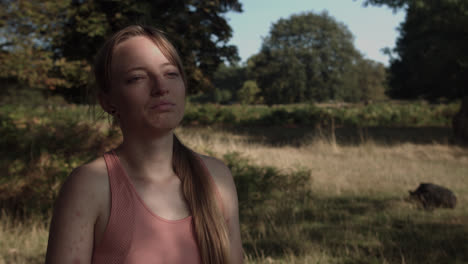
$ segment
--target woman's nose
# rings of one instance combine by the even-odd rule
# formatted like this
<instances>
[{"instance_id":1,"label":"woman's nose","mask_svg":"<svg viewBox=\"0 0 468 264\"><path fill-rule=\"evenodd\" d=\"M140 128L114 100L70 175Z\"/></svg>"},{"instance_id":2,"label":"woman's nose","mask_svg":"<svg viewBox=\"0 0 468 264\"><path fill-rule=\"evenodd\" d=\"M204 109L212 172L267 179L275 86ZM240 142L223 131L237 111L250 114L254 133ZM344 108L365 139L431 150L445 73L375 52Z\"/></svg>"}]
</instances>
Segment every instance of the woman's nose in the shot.
<instances>
[{"instance_id":1,"label":"woman's nose","mask_svg":"<svg viewBox=\"0 0 468 264\"><path fill-rule=\"evenodd\" d=\"M168 85L164 83L164 81L159 78L153 78L153 79L151 83L151 91L150 89L151 96L162 96L168 93L169 92Z\"/></svg>"}]
</instances>

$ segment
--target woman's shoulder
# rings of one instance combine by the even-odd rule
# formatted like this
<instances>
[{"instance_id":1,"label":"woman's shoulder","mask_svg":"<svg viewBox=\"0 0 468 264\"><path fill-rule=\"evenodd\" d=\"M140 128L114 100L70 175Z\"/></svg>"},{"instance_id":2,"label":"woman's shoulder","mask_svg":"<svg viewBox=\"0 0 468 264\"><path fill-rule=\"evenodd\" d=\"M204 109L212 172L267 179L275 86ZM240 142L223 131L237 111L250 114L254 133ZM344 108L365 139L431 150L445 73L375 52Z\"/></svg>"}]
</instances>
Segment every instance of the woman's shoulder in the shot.
<instances>
[{"instance_id":1,"label":"woman's shoulder","mask_svg":"<svg viewBox=\"0 0 468 264\"><path fill-rule=\"evenodd\" d=\"M231 172L224 162L217 158L210 156L205 155L198 153L196 153L202 160L210 172L211 174L212 170L216 175L212 175L216 177L228 178L232 178Z\"/></svg>"},{"instance_id":2,"label":"woman's shoulder","mask_svg":"<svg viewBox=\"0 0 468 264\"><path fill-rule=\"evenodd\" d=\"M229 218L232 216L233 211L237 210L237 194L235 185L233 177L230 170L223 161L213 157L200 154L197 153L202 160L206 166L216 185L219 191Z\"/></svg>"},{"instance_id":3,"label":"woman's shoulder","mask_svg":"<svg viewBox=\"0 0 468 264\"><path fill-rule=\"evenodd\" d=\"M108 178L107 167L103 157L102 156L95 159L76 168L72 171L70 175L67 179L67 181L74 181L83 185L89 185L89 187L97 186L98 187L102 187L103 184L108 184Z\"/></svg>"},{"instance_id":4,"label":"woman's shoulder","mask_svg":"<svg viewBox=\"0 0 468 264\"><path fill-rule=\"evenodd\" d=\"M107 174L107 168L103 157L99 157L99 158L75 168L70 174L62 185L60 199L65 201L70 200L77 202L76 200L86 203L88 201L94 201L94 204L100 207L102 203L106 203L109 192L109 182Z\"/></svg>"},{"instance_id":5,"label":"woman's shoulder","mask_svg":"<svg viewBox=\"0 0 468 264\"><path fill-rule=\"evenodd\" d=\"M79 257L90 258L94 241L95 225L105 208L109 206L109 189L105 175L106 165L101 157L91 162L78 167L74 169L62 185L59 195L55 201L54 212L51 223L47 256L48 262L54 262L54 260ZM80 237L79 242L76 238Z\"/></svg>"}]
</instances>

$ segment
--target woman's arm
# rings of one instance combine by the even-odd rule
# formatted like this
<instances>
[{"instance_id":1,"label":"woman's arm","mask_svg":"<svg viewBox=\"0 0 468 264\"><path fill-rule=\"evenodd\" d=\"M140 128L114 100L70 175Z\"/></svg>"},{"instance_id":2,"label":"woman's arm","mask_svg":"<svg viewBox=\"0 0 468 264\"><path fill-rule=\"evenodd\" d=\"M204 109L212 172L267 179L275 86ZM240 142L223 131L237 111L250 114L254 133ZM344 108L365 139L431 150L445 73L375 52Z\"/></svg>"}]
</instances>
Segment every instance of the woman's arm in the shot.
<instances>
[{"instance_id":1,"label":"woman's arm","mask_svg":"<svg viewBox=\"0 0 468 264\"><path fill-rule=\"evenodd\" d=\"M231 264L243 263L243 254L241 238L240 231L239 216L238 205L238 200L236 188L233 179L232 175L229 169L223 164L226 170L226 179L229 183L227 185L227 189L223 198L226 209L225 209L228 215L228 225L230 237L231 253Z\"/></svg>"},{"instance_id":2,"label":"woman's arm","mask_svg":"<svg viewBox=\"0 0 468 264\"><path fill-rule=\"evenodd\" d=\"M239 222L238 201L237 193L233 177L228 167L220 160L206 156L202 156L217 186L221 196L223 204L224 213L228 221L228 225L230 241L230 245L231 263L234 264L243 263L243 254Z\"/></svg>"},{"instance_id":3,"label":"woman's arm","mask_svg":"<svg viewBox=\"0 0 468 264\"><path fill-rule=\"evenodd\" d=\"M65 182L56 201L53 215L51 223L46 258L46 264L53 264L57 263L66 264L87 264L91 263L94 238L94 226L98 216L101 203L103 197L101 188L103 179L97 175L95 170L92 166L86 165L74 170Z\"/></svg>"}]
</instances>

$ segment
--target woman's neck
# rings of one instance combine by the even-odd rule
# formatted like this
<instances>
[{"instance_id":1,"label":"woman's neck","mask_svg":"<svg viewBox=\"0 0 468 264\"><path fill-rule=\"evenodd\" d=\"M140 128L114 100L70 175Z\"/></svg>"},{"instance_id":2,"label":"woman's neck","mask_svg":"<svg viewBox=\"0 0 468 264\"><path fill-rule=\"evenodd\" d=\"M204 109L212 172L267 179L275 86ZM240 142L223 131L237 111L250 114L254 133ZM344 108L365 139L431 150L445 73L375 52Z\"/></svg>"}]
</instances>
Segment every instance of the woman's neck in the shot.
<instances>
[{"instance_id":1,"label":"woman's neck","mask_svg":"<svg viewBox=\"0 0 468 264\"><path fill-rule=\"evenodd\" d=\"M162 181L174 175L172 164L173 142L173 133L171 132L159 137L151 139L144 139L136 137L124 137L123 143L115 150L117 154L120 158L124 166L130 172L129 176L142 181Z\"/></svg>"}]
</instances>

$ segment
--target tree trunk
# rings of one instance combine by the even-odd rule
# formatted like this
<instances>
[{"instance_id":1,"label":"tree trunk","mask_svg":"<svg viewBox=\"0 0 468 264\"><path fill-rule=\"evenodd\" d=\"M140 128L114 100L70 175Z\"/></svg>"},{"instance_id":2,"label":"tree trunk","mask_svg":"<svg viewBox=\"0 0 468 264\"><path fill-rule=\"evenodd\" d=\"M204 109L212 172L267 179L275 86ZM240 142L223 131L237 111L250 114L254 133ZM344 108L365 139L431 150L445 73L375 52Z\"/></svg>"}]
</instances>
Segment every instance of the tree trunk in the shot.
<instances>
[{"instance_id":1,"label":"tree trunk","mask_svg":"<svg viewBox=\"0 0 468 264\"><path fill-rule=\"evenodd\" d=\"M459 111L454 117L452 122L454 135L456 139L461 141L465 143L468 143L468 96L465 96L462 101L461 106Z\"/></svg>"}]
</instances>

